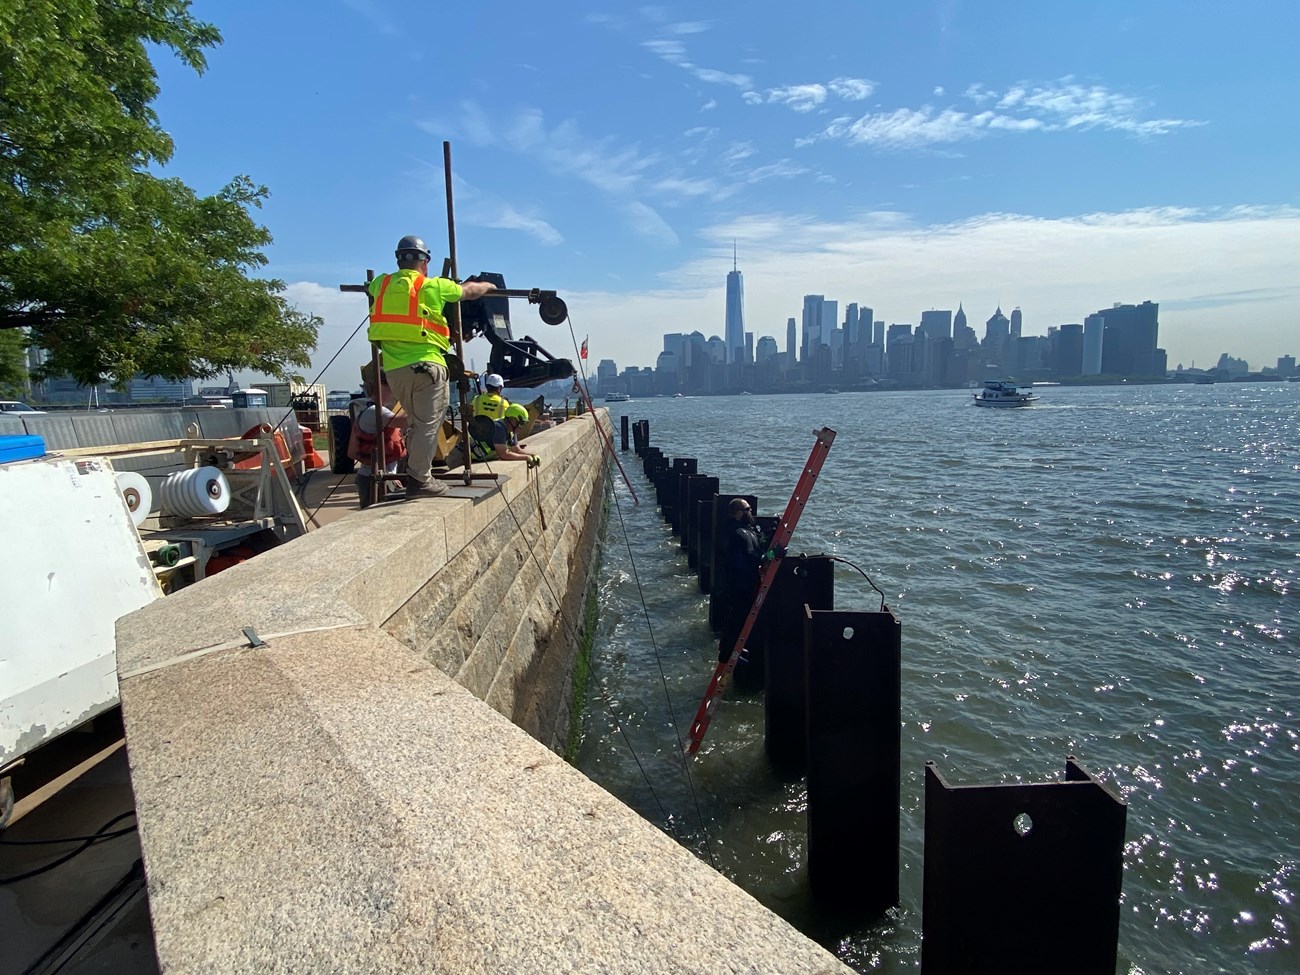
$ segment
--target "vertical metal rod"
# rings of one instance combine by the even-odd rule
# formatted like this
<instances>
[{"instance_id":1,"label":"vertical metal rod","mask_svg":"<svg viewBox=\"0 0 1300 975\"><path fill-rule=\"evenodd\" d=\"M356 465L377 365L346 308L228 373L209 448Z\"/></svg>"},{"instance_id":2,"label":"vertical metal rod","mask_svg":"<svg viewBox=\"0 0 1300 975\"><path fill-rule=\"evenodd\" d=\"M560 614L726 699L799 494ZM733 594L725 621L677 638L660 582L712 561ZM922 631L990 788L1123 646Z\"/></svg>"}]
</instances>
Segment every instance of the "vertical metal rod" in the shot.
<instances>
[{"instance_id":1,"label":"vertical metal rod","mask_svg":"<svg viewBox=\"0 0 1300 975\"><path fill-rule=\"evenodd\" d=\"M381 379L382 361L381 348L378 342L370 342L375 401L376 405L375 422L377 436L371 459L372 474L369 492L371 505L385 500L387 491L386 475L387 461L383 437L379 435L381 429L380 418L382 414L382 386ZM367 285L367 300L370 301L369 286L375 276L374 269L367 269L366 281ZM355 422L359 423L361 414L358 414Z\"/></svg>"},{"instance_id":2,"label":"vertical metal rod","mask_svg":"<svg viewBox=\"0 0 1300 975\"><path fill-rule=\"evenodd\" d=\"M444 141L443 148L449 251L449 275L454 280L458 280L450 142ZM463 479L465 485L472 484L472 463L468 425L469 421L467 396L468 390L468 381L463 372L457 383L459 415L461 422L461 436L460 441L465 464ZM464 355L459 302L449 304L447 315L457 354L463 368L466 361Z\"/></svg>"}]
</instances>

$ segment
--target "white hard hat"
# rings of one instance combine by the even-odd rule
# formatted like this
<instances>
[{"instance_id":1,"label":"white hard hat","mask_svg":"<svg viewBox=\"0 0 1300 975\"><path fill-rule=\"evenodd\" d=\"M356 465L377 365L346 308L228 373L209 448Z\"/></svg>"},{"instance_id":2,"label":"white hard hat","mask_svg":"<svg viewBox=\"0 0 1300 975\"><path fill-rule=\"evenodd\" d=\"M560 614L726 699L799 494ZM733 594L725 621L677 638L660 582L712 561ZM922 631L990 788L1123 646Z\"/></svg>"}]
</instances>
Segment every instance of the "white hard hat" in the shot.
<instances>
[{"instance_id":1,"label":"white hard hat","mask_svg":"<svg viewBox=\"0 0 1300 975\"><path fill-rule=\"evenodd\" d=\"M487 375L485 379L485 386L501 389L504 385L504 381L500 374L493 373Z\"/></svg>"}]
</instances>

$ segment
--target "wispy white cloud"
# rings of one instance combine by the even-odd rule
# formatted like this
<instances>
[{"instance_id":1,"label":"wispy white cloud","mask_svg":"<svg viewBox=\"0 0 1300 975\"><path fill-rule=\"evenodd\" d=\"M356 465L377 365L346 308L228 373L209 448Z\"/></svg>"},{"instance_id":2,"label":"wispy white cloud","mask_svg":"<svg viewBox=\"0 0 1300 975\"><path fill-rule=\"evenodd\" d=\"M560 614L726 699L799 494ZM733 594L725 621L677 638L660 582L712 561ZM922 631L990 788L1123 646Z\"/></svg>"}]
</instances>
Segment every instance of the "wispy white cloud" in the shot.
<instances>
[{"instance_id":1,"label":"wispy white cloud","mask_svg":"<svg viewBox=\"0 0 1300 975\"><path fill-rule=\"evenodd\" d=\"M644 48L668 63L687 71L699 80L711 84L718 84L745 89L752 87L752 79L747 74L731 73L715 69L699 67L687 58L685 46L678 40L659 38L642 42Z\"/></svg>"},{"instance_id":2,"label":"wispy white cloud","mask_svg":"<svg viewBox=\"0 0 1300 975\"><path fill-rule=\"evenodd\" d=\"M658 152L645 153L635 144L623 144L611 137L593 138L583 133L571 118L549 127L541 109L529 108L503 119L491 118L475 101L462 102L457 122L420 123L421 128L444 135L458 131L474 145L498 148L526 156L556 176L578 180L618 202L618 211L628 218L630 227L658 242L667 238L663 219L646 215L654 212L636 197L650 186L646 177L659 175L666 162ZM498 223L488 225L522 229L546 243L558 243L564 236L552 225L537 215L503 206L493 212Z\"/></svg>"},{"instance_id":3,"label":"wispy white cloud","mask_svg":"<svg viewBox=\"0 0 1300 975\"><path fill-rule=\"evenodd\" d=\"M787 159L783 159L775 162L753 168L739 175L744 182L751 185L772 179L786 179L804 175L812 171L806 166Z\"/></svg>"},{"instance_id":4,"label":"wispy white cloud","mask_svg":"<svg viewBox=\"0 0 1300 975\"><path fill-rule=\"evenodd\" d=\"M851 144L868 144L891 149L913 148L953 142L979 137L991 130L1010 130L1025 131L1042 127L1036 119L1020 119L987 111L972 115L952 108L937 112L928 105L916 110L901 108L891 112L872 113L856 119L841 117L834 119L821 132L799 141L800 145L822 140L841 140Z\"/></svg>"},{"instance_id":5,"label":"wispy white cloud","mask_svg":"<svg viewBox=\"0 0 1300 975\"><path fill-rule=\"evenodd\" d=\"M832 80L827 86L831 93L842 99L850 101L861 101L869 97L876 89L876 83L863 79L841 77Z\"/></svg>"},{"instance_id":6,"label":"wispy white cloud","mask_svg":"<svg viewBox=\"0 0 1300 975\"><path fill-rule=\"evenodd\" d=\"M525 214L508 204L500 203L496 207L485 210L476 222L487 228L521 230L546 245L553 246L563 242L564 236L548 222L538 217Z\"/></svg>"},{"instance_id":7,"label":"wispy white cloud","mask_svg":"<svg viewBox=\"0 0 1300 975\"><path fill-rule=\"evenodd\" d=\"M1000 92L977 82L967 87L962 96L984 110L970 111L952 107L937 109L925 104L918 108L898 108L888 112L873 112L859 118L835 118L821 131L800 140L801 146L829 138L893 149L925 147L976 139L998 130L1008 133L1108 129L1139 136L1166 135L1175 130L1205 123L1184 118L1141 118L1146 106L1142 101L1098 85L1080 86L1068 77L1053 85L1014 85ZM935 88L936 95L943 95L943 88Z\"/></svg>"},{"instance_id":8,"label":"wispy white cloud","mask_svg":"<svg viewBox=\"0 0 1300 975\"><path fill-rule=\"evenodd\" d=\"M636 200L625 203L624 208L630 224L641 236L663 245L674 246L680 243L679 237L662 217L651 206Z\"/></svg>"},{"instance_id":9,"label":"wispy white cloud","mask_svg":"<svg viewBox=\"0 0 1300 975\"><path fill-rule=\"evenodd\" d=\"M814 111L832 96L849 101L860 101L869 97L875 90L875 83L867 80L841 77L824 84L812 83L769 88L764 91L747 91L742 94L743 100L750 105L773 104L785 104L796 112L805 113Z\"/></svg>"},{"instance_id":10,"label":"wispy white cloud","mask_svg":"<svg viewBox=\"0 0 1300 975\"><path fill-rule=\"evenodd\" d=\"M713 179L666 178L653 183L653 187L658 193L675 198L687 198L710 197L714 196L718 193L719 187Z\"/></svg>"},{"instance_id":11,"label":"wispy white cloud","mask_svg":"<svg viewBox=\"0 0 1300 975\"><path fill-rule=\"evenodd\" d=\"M828 93L826 87L820 84L804 84L768 89L765 96L759 99L769 104L784 104L798 112L809 112L825 102Z\"/></svg>"},{"instance_id":12,"label":"wispy white cloud","mask_svg":"<svg viewBox=\"0 0 1300 975\"><path fill-rule=\"evenodd\" d=\"M984 137L992 132L1039 132L1080 131L1098 128L1119 131L1142 137L1164 135L1178 129L1205 124L1197 120L1141 117L1147 106L1142 100L1097 85L1085 86L1066 78L1055 84L1015 84L1001 93L978 82L966 87L962 96L982 111L969 111L953 106L937 109L929 105L868 114L856 119L835 118L825 128L798 141L798 146L825 140L840 140L853 144L867 144L890 149L918 148ZM935 88L936 95L942 95L943 88Z\"/></svg>"},{"instance_id":13,"label":"wispy white cloud","mask_svg":"<svg viewBox=\"0 0 1300 975\"><path fill-rule=\"evenodd\" d=\"M752 143L746 142L732 143L723 153L721 157L724 163L733 163L752 156L755 154L756 150Z\"/></svg>"}]
</instances>

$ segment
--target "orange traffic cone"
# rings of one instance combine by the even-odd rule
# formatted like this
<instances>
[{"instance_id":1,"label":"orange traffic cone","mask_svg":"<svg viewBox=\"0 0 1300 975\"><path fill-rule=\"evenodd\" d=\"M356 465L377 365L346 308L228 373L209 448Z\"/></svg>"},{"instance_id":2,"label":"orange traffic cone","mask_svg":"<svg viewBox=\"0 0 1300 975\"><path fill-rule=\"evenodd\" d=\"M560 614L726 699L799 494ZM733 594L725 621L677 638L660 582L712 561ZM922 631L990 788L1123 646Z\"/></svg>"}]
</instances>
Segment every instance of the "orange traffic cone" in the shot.
<instances>
[{"instance_id":1,"label":"orange traffic cone","mask_svg":"<svg viewBox=\"0 0 1300 975\"><path fill-rule=\"evenodd\" d=\"M315 470L325 467L326 463L314 447L313 431L307 427L302 427L304 458L304 469L309 470Z\"/></svg>"}]
</instances>

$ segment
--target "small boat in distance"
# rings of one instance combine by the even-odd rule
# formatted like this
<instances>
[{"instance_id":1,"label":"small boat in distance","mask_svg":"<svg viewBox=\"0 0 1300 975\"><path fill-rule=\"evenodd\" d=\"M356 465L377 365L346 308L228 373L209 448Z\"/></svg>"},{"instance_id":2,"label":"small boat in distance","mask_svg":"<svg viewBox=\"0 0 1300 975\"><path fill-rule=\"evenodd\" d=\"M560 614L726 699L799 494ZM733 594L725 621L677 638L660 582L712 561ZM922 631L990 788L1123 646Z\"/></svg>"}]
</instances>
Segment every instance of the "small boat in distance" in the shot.
<instances>
[{"instance_id":1,"label":"small boat in distance","mask_svg":"<svg viewBox=\"0 0 1300 975\"><path fill-rule=\"evenodd\" d=\"M1035 394L1028 392L1021 392L1013 380L985 380L983 389L973 394L973 402L978 407L1008 408L1026 407L1039 398Z\"/></svg>"},{"instance_id":2,"label":"small boat in distance","mask_svg":"<svg viewBox=\"0 0 1300 975\"><path fill-rule=\"evenodd\" d=\"M628 393L620 392L610 392L605 395L604 400L607 403L617 403L630 401L631 397Z\"/></svg>"}]
</instances>

